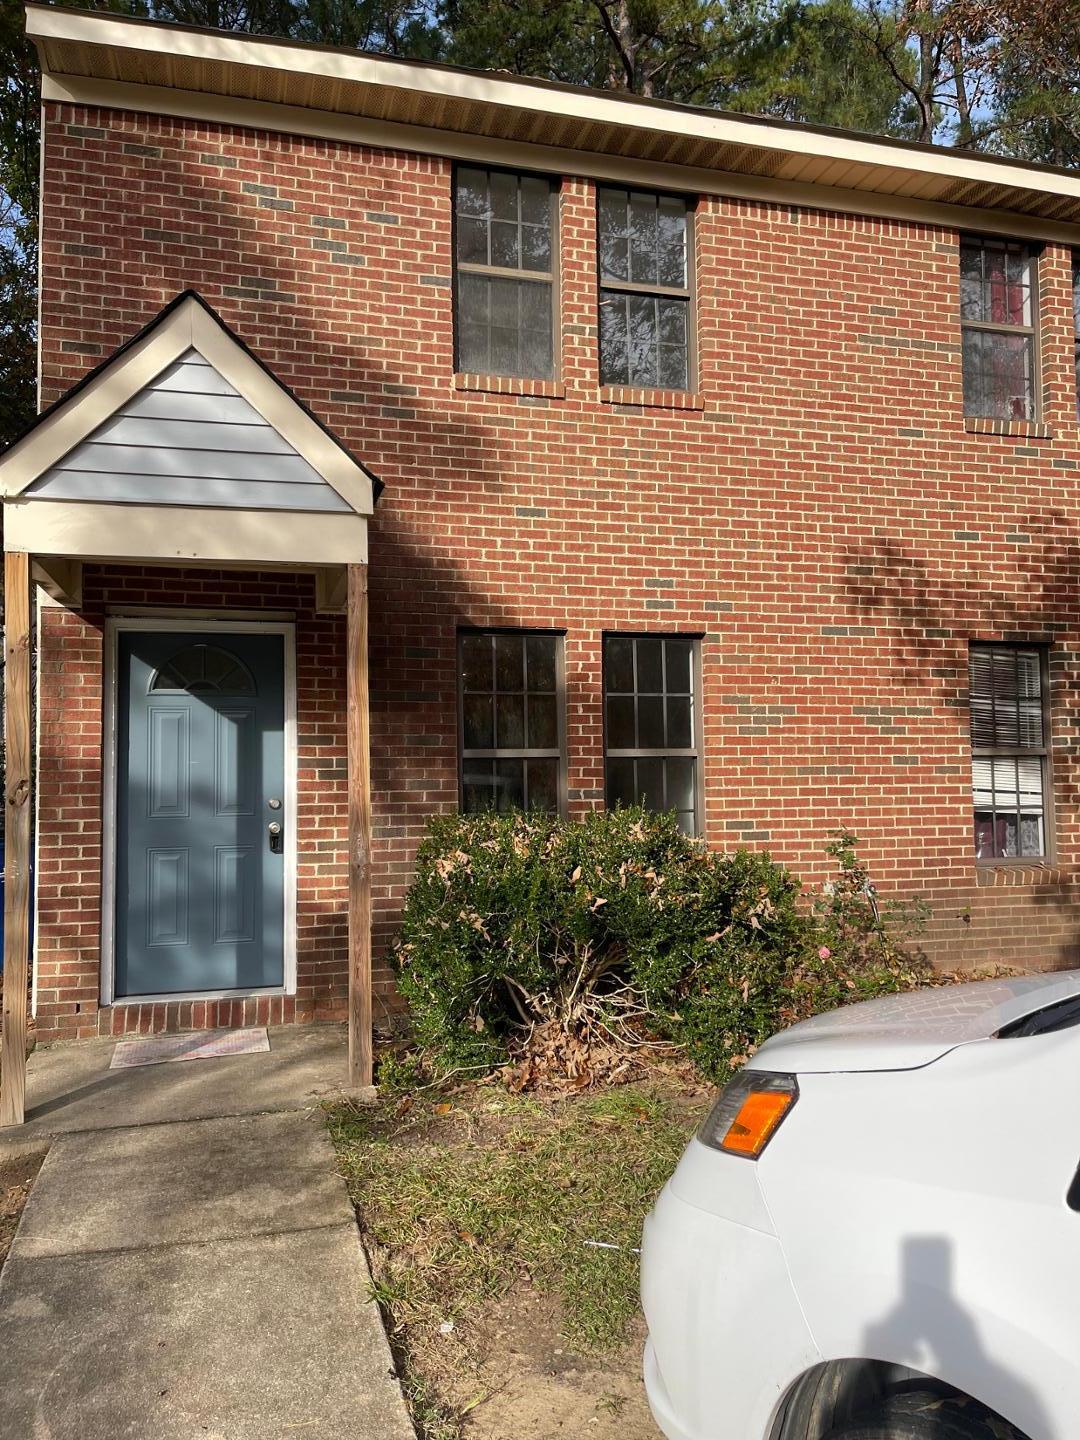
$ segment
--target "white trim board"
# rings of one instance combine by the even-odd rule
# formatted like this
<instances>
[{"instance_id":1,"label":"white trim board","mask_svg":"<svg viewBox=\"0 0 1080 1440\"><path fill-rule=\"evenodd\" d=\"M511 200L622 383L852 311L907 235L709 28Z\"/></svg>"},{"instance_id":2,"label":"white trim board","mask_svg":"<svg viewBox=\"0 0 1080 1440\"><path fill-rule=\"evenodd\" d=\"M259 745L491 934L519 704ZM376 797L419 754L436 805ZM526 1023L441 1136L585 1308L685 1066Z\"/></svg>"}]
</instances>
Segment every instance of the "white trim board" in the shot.
<instances>
[{"instance_id":1,"label":"white trim board","mask_svg":"<svg viewBox=\"0 0 1080 1440\"><path fill-rule=\"evenodd\" d=\"M367 519L360 514L329 514L124 504L27 498L22 496L4 501L4 550L107 562L121 560L183 565L193 562L226 565L309 567L328 564L367 563Z\"/></svg>"},{"instance_id":2,"label":"white trim board","mask_svg":"<svg viewBox=\"0 0 1080 1440\"><path fill-rule=\"evenodd\" d=\"M224 610L216 619L194 619L177 610L172 617L108 617L105 622L103 680L103 768L100 1005L204 999L241 998L246 994L295 995L297 986L298 754L295 624L289 622L236 619ZM118 635L126 631L158 633L188 632L213 634L232 633L280 634L284 641L284 753L285 783L283 822L285 826L284 923L284 986L254 991L232 991L115 997L116 858L118 757L117 751L119 688Z\"/></svg>"}]
</instances>

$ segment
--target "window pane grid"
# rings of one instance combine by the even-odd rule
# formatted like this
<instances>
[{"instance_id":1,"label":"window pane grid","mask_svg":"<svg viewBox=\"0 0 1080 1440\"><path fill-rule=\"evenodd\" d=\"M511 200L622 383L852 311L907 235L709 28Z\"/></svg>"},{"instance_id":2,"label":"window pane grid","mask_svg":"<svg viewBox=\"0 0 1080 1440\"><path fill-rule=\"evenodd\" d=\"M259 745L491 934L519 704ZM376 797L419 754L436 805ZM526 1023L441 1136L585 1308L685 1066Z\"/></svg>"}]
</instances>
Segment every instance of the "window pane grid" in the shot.
<instances>
[{"instance_id":1,"label":"window pane grid","mask_svg":"<svg viewBox=\"0 0 1080 1440\"><path fill-rule=\"evenodd\" d=\"M558 674L558 636L534 632L470 632L459 635L459 694L461 734L461 804L465 814L490 809L503 814L516 809L556 812L560 809L563 762Z\"/></svg>"},{"instance_id":2,"label":"window pane grid","mask_svg":"<svg viewBox=\"0 0 1080 1440\"><path fill-rule=\"evenodd\" d=\"M964 403L966 415L1011 420L1033 419L1036 412L1035 369L1036 288L1034 255L1027 246L1008 242L968 239L960 244L960 294Z\"/></svg>"},{"instance_id":3,"label":"window pane grid","mask_svg":"<svg viewBox=\"0 0 1080 1440\"><path fill-rule=\"evenodd\" d=\"M462 166L455 173L455 289L457 369L469 372L542 379L554 378L554 185L542 177Z\"/></svg>"},{"instance_id":4,"label":"window pane grid","mask_svg":"<svg viewBox=\"0 0 1080 1440\"><path fill-rule=\"evenodd\" d=\"M688 253L688 206L683 198L602 187L598 194L598 233L600 352L601 383L684 390L690 387L690 299Z\"/></svg>"},{"instance_id":5,"label":"window pane grid","mask_svg":"<svg viewBox=\"0 0 1080 1440\"><path fill-rule=\"evenodd\" d=\"M605 639L606 787L608 806L641 804L650 809L676 812L680 826L689 833L697 833L698 754L696 740L696 641L684 637L610 636Z\"/></svg>"},{"instance_id":6,"label":"window pane grid","mask_svg":"<svg viewBox=\"0 0 1080 1440\"><path fill-rule=\"evenodd\" d=\"M552 273L552 183L546 179L461 166L457 172L455 213L456 217L459 267L523 271L550 278Z\"/></svg>"},{"instance_id":7,"label":"window pane grid","mask_svg":"<svg viewBox=\"0 0 1080 1440\"><path fill-rule=\"evenodd\" d=\"M493 374L520 377L549 378L553 372L553 339L550 285L529 280L506 279L462 271L458 278L458 366L468 373Z\"/></svg>"},{"instance_id":8,"label":"window pane grid","mask_svg":"<svg viewBox=\"0 0 1080 1440\"><path fill-rule=\"evenodd\" d=\"M978 859L1005 858L1040 858L1045 854L1044 831L1043 765L1041 758L974 759L972 764L976 852Z\"/></svg>"},{"instance_id":9,"label":"window pane grid","mask_svg":"<svg viewBox=\"0 0 1080 1440\"><path fill-rule=\"evenodd\" d=\"M1043 652L1026 647L976 645L970 649L970 716L975 849L977 859L1037 859L1046 855L1047 718Z\"/></svg>"},{"instance_id":10,"label":"window pane grid","mask_svg":"<svg viewBox=\"0 0 1080 1440\"><path fill-rule=\"evenodd\" d=\"M602 290L600 301L601 383L685 390L689 386L687 341L689 300Z\"/></svg>"}]
</instances>

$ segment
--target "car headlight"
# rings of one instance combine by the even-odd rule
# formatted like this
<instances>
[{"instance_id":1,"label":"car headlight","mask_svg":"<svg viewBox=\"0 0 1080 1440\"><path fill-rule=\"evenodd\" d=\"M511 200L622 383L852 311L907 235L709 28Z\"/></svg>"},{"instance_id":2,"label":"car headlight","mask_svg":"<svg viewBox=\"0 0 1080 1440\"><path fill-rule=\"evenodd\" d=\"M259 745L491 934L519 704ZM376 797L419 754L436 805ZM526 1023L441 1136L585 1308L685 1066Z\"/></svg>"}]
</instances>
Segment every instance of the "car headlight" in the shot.
<instances>
[{"instance_id":1,"label":"car headlight","mask_svg":"<svg viewBox=\"0 0 1080 1440\"><path fill-rule=\"evenodd\" d=\"M748 1069L740 1072L724 1087L699 1130L698 1137L702 1142L721 1151L751 1159L758 1158L796 1102L799 1092L795 1075Z\"/></svg>"}]
</instances>

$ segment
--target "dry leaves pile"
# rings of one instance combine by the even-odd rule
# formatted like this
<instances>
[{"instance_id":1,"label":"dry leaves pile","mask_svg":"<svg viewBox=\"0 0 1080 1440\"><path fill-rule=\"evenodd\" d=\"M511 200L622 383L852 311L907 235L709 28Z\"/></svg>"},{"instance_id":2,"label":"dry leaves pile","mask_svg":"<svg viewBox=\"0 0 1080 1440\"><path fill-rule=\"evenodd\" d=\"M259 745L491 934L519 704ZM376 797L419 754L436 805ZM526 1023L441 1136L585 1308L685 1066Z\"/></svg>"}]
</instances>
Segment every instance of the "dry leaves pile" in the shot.
<instances>
[{"instance_id":1,"label":"dry leaves pile","mask_svg":"<svg viewBox=\"0 0 1080 1440\"><path fill-rule=\"evenodd\" d=\"M559 1019L554 1018L534 1027L526 1038L516 1046L512 1061L498 1073L508 1088L515 1094L532 1090L581 1092L595 1085L608 1085L627 1080L643 1068L640 1058L615 1042L607 1031L595 1023L569 1026Z\"/></svg>"},{"instance_id":2,"label":"dry leaves pile","mask_svg":"<svg viewBox=\"0 0 1080 1440\"><path fill-rule=\"evenodd\" d=\"M510 1063L498 1070L497 1077L514 1095L530 1092L551 1095L570 1095L630 1082L667 1076L691 1092L701 1089L701 1076L679 1047L642 1038L628 1046L626 1033L615 1034L603 1024L584 1018L572 1026L557 1018L535 1026L513 1049Z\"/></svg>"}]
</instances>

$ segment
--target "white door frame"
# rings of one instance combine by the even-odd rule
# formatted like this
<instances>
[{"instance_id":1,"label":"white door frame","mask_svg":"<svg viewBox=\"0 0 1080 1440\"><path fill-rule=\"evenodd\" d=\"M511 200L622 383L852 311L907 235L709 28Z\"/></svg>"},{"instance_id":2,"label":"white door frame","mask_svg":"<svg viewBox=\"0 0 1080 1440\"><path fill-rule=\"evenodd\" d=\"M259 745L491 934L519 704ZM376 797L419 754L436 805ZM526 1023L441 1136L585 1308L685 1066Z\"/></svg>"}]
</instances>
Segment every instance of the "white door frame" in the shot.
<instances>
[{"instance_id":1,"label":"white door frame","mask_svg":"<svg viewBox=\"0 0 1080 1440\"><path fill-rule=\"evenodd\" d=\"M134 617L117 616L106 619L104 646L102 896L100 999L102 1007L112 1006L115 998L116 860L118 789L118 712L119 700L118 637L121 632L186 633L257 633L282 635L284 656L284 903L284 985L237 991L192 992L123 996L118 1003L185 1001L296 993L297 772L298 768L297 741L295 624L288 622L231 618L230 612L218 612L214 618L195 618L177 609L168 614Z\"/></svg>"}]
</instances>

